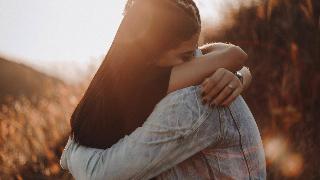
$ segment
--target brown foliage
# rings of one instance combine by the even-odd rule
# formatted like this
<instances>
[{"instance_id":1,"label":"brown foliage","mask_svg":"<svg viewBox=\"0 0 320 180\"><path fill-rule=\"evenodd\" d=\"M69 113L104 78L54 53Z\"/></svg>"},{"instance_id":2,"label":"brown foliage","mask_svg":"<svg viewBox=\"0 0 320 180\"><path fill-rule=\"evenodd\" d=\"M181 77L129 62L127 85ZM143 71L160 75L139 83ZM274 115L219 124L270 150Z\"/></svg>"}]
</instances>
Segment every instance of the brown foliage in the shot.
<instances>
[{"instance_id":1,"label":"brown foliage","mask_svg":"<svg viewBox=\"0 0 320 180\"><path fill-rule=\"evenodd\" d=\"M224 34L213 36L207 35L207 40L229 42L236 44L244 48L248 54L250 59L248 65L253 73L253 82L250 89L245 93L245 97L255 116L261 130L267 155L268 165L268 179L279 179L292 178L315 179L320 178L320 174L318 169L320 166L320 146L316 143L320 142L320 132L319 112L320 96L319 97L320 88L320 1L316 0L270 0L255 6L241 8L239 12L234 14L235 19L232 28L227 29Z\"/></svg>"},{"instance_id":2,"label":"brown foliage","mask_svg":"<svg viewBox=\"0 0 320 180\"><path fill-rule=\"evenodd\" d=\"M81 94L83 87L75 87L60 84L51 89L51 95L39 96L37 103L33 103L27 96L21 96L18 98L6 98L11 100L0 106L0 177L7 179L71 179L70 175L66 174L60 169L59 158L65 144L65 139L69 132L69 118Z\"/></svg>"}]
</instances>

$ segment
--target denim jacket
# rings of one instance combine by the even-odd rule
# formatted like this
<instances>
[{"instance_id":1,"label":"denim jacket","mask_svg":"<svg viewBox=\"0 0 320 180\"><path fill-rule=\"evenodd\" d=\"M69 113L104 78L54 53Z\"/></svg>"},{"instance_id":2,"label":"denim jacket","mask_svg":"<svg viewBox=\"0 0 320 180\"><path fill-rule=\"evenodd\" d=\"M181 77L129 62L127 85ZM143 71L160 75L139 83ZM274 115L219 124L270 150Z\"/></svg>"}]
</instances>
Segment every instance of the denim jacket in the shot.
<instances>
[{"instance_id":1,"label":"denim jacket","mask_svg":"<svg viewBox=\"0 0 320 180\"><path fill-rule=\"evenodd\" d=\"M60 163L63 168L69 170L76 179L147 179L151 178L160 179L266 179L265 160L263 148L258 128L250 111L242 97L240 96L228 107L220 107L210 108L201 103L200 86L192 86L171 93L159 102L151 114L142 126L138 128L131 134L125 137L108 149L98 149L81 146L74 142L70 137L62 155ZM203 53L198 49L195 53L195 56L199 56Z\"/></svg>"},{"instance_id":2,"label":"denim jacket","mask_svg":"<svg viewBox=\"0 0 320 180\"><path fill-rule=\"evenodd\" d=\"M265 159L263 147L258 128L252 115L248 107L240 95L229 107L219 107L211 108L201 103L201 91L199 86L193 86L178 90L169 94L158 103L153 111L142 126L138 128L132 133L124 137L110 148L106 149L98 149L82 146L75 143L70 137L61 157L60 163L63 168L67 170L77 179L83 180L90 179L100 180L125 179L149 179L154 177L156 179L266 179Z\"/></svg>"}]
</instances>

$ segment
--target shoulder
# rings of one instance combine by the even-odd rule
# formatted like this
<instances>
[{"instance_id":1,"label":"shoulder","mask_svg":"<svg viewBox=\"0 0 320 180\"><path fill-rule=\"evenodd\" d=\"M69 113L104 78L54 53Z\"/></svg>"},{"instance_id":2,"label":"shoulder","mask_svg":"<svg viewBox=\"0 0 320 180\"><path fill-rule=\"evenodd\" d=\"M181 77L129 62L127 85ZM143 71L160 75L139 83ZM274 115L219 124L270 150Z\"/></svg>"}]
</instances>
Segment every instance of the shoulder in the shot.
<instances>
[{"instance_id":1,"label":"shoulder","mask_svg":"<svg viewBox=\"0 0 320 180\"><path fill-rule=\"evenodd\" d=\"M150 115L144 125L153 124L161 124L166 126L169 128L175 128L183 126L192 126L205 112L210 111L209 107L202 104L201 99L201 86L191 86L172 92L162 99L156 106L153 111Z\"/></svg>"},{"instance_id":2,"label":"shoulder","mask_svg":"<svg viewBox=\"0 0 320 180\"><path fill-rule=\"evenodd\" d=\"M201 92L201 88L200 84L195 86L191 86L181 89L175 91L170 93L161 100L156 106L154 110L158 110L169 109L174 108L172 109L178 108L182 108L188 105L188 109L192 109L196 108L196 110L198 110L202 112L205 111L209 111L211 108L207 106L202 104L201 97L202 99Z\"/></svg>"},{"instance_id":3,"label":"shoulder","mask_svg":"<svg viewBox=\"0 0 320 180\"><path fill-rule=\"evenodd\" d=\"M200 95L200 86L190 86L188 87L174 91L168 94L156 105L155 110L160 109L162 109L174 106L175 107L180 107L186 104L186 103L193 104L197 106L201 102Z\"/></svg>"}]
</instances>

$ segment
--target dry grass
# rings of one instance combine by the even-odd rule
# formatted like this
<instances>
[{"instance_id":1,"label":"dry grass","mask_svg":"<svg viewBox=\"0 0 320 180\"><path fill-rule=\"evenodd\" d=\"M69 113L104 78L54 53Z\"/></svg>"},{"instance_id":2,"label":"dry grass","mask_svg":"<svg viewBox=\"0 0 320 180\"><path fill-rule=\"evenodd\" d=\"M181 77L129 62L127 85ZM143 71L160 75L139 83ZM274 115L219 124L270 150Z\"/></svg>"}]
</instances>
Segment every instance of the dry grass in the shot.
<instances>
[{"instance_id":1,"label":"dry grass","mask_svg":"<svg viewBox=\"0 0 320 180\"><path fill-rule=\"evenodd\" d=\"M12 98L8 96L6 105L0 105L0 175L1 179L70 179L70 176L63 173L58 162L62 149L64 145L63 141L68 134L70 128L69 123L69 118L80 97L81 93L82 87L73 87L60 84L54 88L52 96L46 97L42 97L37 103L33 103L26 97L22 96L19 98Z\"/></svg>"}]
</instances>

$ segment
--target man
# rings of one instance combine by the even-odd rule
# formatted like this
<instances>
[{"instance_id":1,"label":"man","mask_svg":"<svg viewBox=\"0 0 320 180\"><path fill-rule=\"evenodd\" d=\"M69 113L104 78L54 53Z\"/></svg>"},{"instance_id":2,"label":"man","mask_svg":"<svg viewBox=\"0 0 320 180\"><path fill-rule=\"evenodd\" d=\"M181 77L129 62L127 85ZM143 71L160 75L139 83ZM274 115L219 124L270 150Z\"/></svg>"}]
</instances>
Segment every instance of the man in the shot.
<instances>
[{"instance_id":1,"label":"man","mask_svg":"<svg viewBox=\"0 0 320 180\"><path fill-rule=\"evenodd\" d=\"M249 109L241 96L237 97L230 105L225 107L217 106L212 108L201 103L201 86L192 86L170 93L157 104L154 110L145 122L142 127L137 128L132 134L126 136L110 148L104 150L85 147L73 142L70 138L61 158L61 165L64 169L68 169L76 179L149 179L154 177L158 179L266 179L265 160L263 148L259 132L254 119Z\"/></svg>"}]
</instances>

